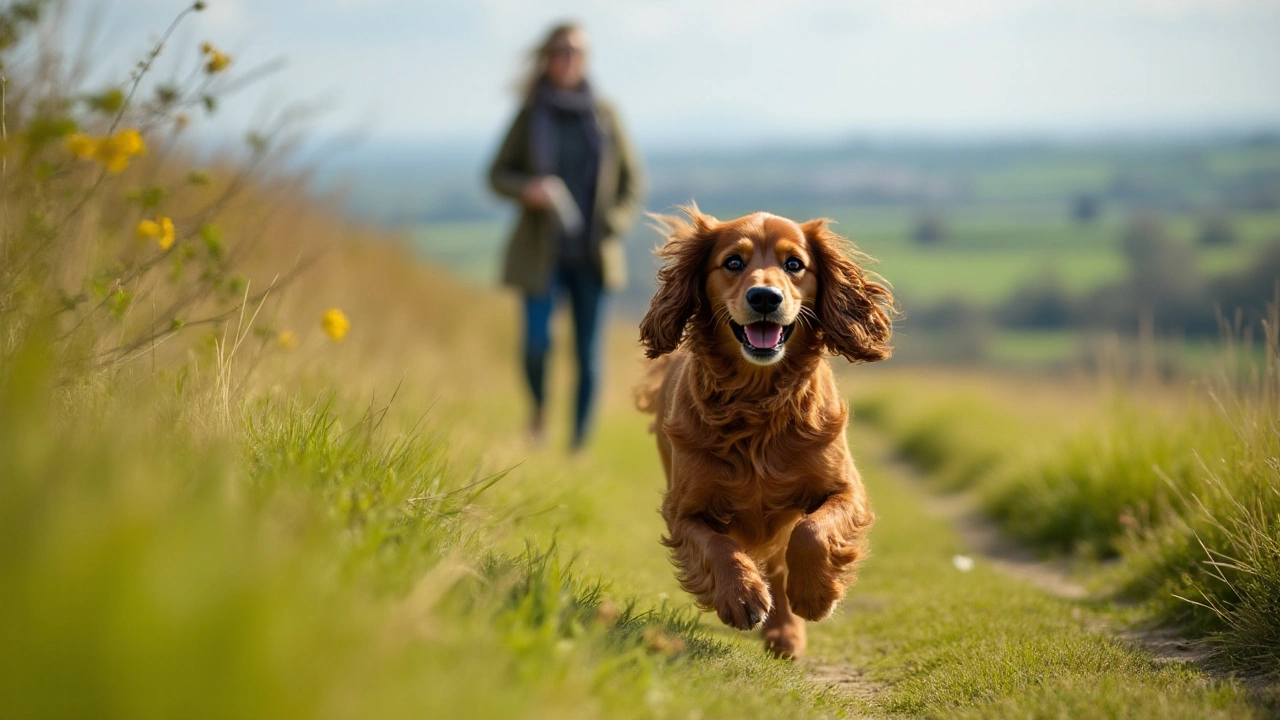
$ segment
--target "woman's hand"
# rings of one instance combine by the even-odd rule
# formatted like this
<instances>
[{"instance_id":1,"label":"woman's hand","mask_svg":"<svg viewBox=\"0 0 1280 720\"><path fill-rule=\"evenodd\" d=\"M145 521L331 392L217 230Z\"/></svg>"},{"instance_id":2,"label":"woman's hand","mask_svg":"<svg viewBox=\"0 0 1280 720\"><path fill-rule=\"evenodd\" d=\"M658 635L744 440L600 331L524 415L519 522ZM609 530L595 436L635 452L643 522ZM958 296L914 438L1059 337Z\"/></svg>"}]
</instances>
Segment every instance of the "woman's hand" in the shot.
<instances>
[{"instance_id":1,"label":"woman's hand","mask_svg":"<svg viewBox=\"0 0 1280 720\"><path fill-rule=\"evenodd\" d=\"M546 185L547 176L540 176L527 181L521 191L521 201L527 207L537 210L543 210L551 207L551 198Z\"/></svg>"}]
</instances>

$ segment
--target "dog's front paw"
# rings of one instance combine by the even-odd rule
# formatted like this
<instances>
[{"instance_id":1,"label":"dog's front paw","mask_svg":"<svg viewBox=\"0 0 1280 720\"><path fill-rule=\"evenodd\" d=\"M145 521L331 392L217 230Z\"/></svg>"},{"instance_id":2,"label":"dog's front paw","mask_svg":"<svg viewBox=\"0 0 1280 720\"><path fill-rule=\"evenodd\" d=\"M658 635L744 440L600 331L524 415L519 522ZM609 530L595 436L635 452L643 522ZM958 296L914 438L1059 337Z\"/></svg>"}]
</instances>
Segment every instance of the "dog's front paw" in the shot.
<instances>
[{"instance_id":1,"label":"dog's front paw","mask_svg":"<svg viewBox=\"0 0 1280 720\"><path fill-rule=\"evenodd\" d=\"M759 627L773 610L772 599L767 585L754 567L743 567L738 569L728 581L718 582L713 601L713 606L720 620L730 626L740 630L749 630Z\"/></svg>"},{"instance_id":2,"label":"dog's front paw","mask_svg":"<svg viewBox=\"0 0 1280 720\"><path fill-rule=\"evenodd\" d=\"M801 580L792 580L797 576L793 575L788 579L787 595L794 613L805 620L819 621L829 616L842 598L846 587L840 582L819 582L812 578Z\"/></svg>"},{"instance_id":3,"label":"dog's front paw","mask_svg":"<svg viewBox=\"0 0 1280 720\"><path fill-rule=\"evenodd\" d=\"M818 621L830 615L844 594L846 586L840 568L833 563L829 549L816 528L802 521L791 534L787 552L788 577L786 587L786 594L794 613L805 620Z\"/></svg>"}]
</instances>

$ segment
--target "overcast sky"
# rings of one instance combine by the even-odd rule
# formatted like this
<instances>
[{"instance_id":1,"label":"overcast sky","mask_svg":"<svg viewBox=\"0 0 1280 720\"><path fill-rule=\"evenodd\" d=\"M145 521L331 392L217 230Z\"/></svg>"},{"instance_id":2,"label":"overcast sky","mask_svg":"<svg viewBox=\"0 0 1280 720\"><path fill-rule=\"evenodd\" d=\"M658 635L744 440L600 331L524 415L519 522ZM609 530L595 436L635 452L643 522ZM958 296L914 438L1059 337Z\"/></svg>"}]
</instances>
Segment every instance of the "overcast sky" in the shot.
<instances>
[{"instance_id":1,"label":"overcast sky","mask_svg":"<svg viewBox=\"0 0 1280 720\"><path fill-rule=\"evenodd\" d=\"M571 17L585 22L592 36L592 73L600 90L615 100L635 134L651 145L739 144L760 140L798 142L856 136L1080 135L1280 127L1280 0L806 0L791 2L731 0L208 0L208 9L183 26L166 52L191 63L196 43L209 39L232 53L238 72L280 57L288 64L225 107L226 122L244 124L255 109L280 106L284 99L321 101L329 110L314 124L318 133L361 127L372 139L430 144L492 142L515 108L509 87L524 53L554 21ZM102 13L98 36L120 77L186 3L174 0L70 0L73 27L94 7Z\"/></svg>"}]
</instances>

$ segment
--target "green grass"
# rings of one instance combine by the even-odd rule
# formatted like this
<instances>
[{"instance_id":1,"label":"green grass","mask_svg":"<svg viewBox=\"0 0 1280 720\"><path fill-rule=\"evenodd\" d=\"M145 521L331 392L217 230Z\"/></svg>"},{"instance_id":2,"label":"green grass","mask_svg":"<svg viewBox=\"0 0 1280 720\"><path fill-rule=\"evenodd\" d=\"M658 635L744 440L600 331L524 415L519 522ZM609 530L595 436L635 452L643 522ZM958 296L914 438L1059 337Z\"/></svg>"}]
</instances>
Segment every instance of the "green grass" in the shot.
<instances>
[{"instance_id":1,"label":"green grass","mask_svg":"<svg viewBox=\"0 0 1280 720\"><path fill-rule=\"evenodd\" d=\"M396 425L381 407L361 412L347 400L300 402L293 393L229 404L189 380L175 393L170 377L67 392L49 385L46 353L23 351L9 359L0 375L0 452L6 459L6 479L0 486L0 715L7 717L651 717L697 713L704 717L776 717L801 709L816 716L835 714L842 700L806 682L798 667L768 660L758 648L699 626L687 605L607 591L607 582L549 534L502 543L503 533L519 526L499 506L485 505L499 484L516 479L453 467L443 435ZM655 565L665 562L654 542Z\"/></svg>"},{"instance_id":2,"label":"green grass","mask_svg":"<svg viewBox=\"0 0 1280 720\"><path fill-rule=\"evenodd\" d=\"M857 455L879 518L874 534L873 554L838 619L812 640L815 653L862 669L866 680L885 689L871 697L867 708L874 716L953 717L1036 717L1183 718L1246 717L1250 713L1238 690L1227 683L1208 683L1191 668L1159 665L1109 634L1119 618L1114 609L1050 597L1023 581L1003 575L979 558L972 572L961 572L951 565L952 555L969 551L946 522L921 512L920 491L898 472L879 463L875 453L864 449ZM853 435L855 447L874 449L878 444L863 433Z\"/></svg>"},{"instance_id":3,"label":"green grass","mask_svg":"<svg viewBox=\"0 0 1280 720\"><path fill-rule=\"evenodd\" d=\"M952 554L969 552L946 521L928 516L920 492L882 462L883 452L875 437L856 431L850 439L879 518L873 534L873 554L842 608L833 619L810 627L814 662L844 666L867 681L836 704L857 716L992 717L1069 717L1082 708L1099 708L1099 717L1148 717L1155 712L1178 718L1249 717L1253 712L1240 689L1229 683L1209 682L1195 668L1159 665L1111 634L1133 618L1115 607L1053 599L1023 581L1001 575L981 561L974 573L962 573L951 567ZM616 396L605 414L596 452L588 459L566 467L555 453L535 455L514 472L513 483L532 482L541 496L554 499L552 507L522 522L522 535L577 548L578 563L612 578L613 591L656 602L687 603L677 589L663 551L655 543L663 528L657 514L662 473L643 417L632 413ZM750 655L756 637L729 631L703 615L702 627ZM866 379L853 371L844 380L855 384ZM874 413L868 406L859 405L858 413Z\"/></svg>"},{"instance_id":4,"label":"green grass","mask_svg":"<svg viewBox=\"0 0 1280 720\"><path fill-rule=\"evenodd\" d=\"M1192 390L1179 393L1155 392L1151 386L1113 387L1106 402L1098 403L1091 419L1053 429L1033 420L1071 412L1071 402L1028 398L999 402L961 383L938 394L903 384L886 385L860 399L858 417L888 433L897 452L931 475L938 486L975 489L984 507L1009 535L1034 546L1084 559L1118 557L1120 563L1109 572L1110 590L1143 603L1146 613L1208 642L1222 666L1256 675L1280 675L1280 604L1280 479L1275 460L1280 454L1278 357L1274 328L1261 357L1240 348L1219 359L1222 376Z\"/></svg>"},{"instance_id":5,"label":"green grass","mask_svg":"<svg viewBox=\"0 0 1280 720\"><path fill-rule=\"evenodd\" d=\"M1191 511L1187 504L1196 485L1201 457L1215 457L1230 440L1229 428L1214 420L1211 407L1203 406L1182 407L1174 418L1145 408L1118 403L1106 413L1106 420L1062 441L1041 455L1015 465L989 479L984 489L987 507L1011 535L1030 543L1085 555L1115 556L1120 540L1132 529Z\"/></svg>"},{"instance_id":6,"label":"green grass","mask_svg":"<svg viewBox=\"0 0 1280 720\"><path fill-rule=\"evenodd\" d=\"M880 463L880 450L861 434L852 440L881 521L873 533L874 554L839 615L810 629L815 663L847 664L872 682L857 693L812 682L806 667L765 656L755 635L731 631L696 611L677 587L658 537L661 472L644 417L630 409L626 389L636 372L626 333L612 344L612 374L594 454L569 461L557 451L529 452L516 441L522 419L511 411L512 379L432 411L424 428L326 392L317 403L286 390L227 404L220 394L170 374L100 390L56 391L43 382L39 354L20 354L3 369L0 440L9 471L0 490L0 715L163 717L829 717L866 715L1023 717L1063 715L1063 708L1101 707L1103 717L1142 717L1155 709L1171 717L1247 717L1252 713L1235 684L1208 682L1193 668L1160 667L1103 629L1125 618L1114 610L1057 600L985 566L964 574L950 567L951 554L967 551L944 521L922 514L922 498ZM556 366L556 388L567 386L563 365ZM426 406L410 392L396 402Z\"/></svg>"},{"instance_id":7,"label":"green grass","mask_svg":"<svg viewBox=\"0 0 1280 720\"><path fill-rule=\"evenodd\" d=\"M878 391L859 395L852 406L855 418L859 421L880 428L888 433L895 452L911 461L931 477L937 487L944 490L960 490L969 488L986 477L996 466L1007 459L1004 439L1026 431L1020 419L1000 410L984 399L978 390L951 391L940 397L932 393L904 391L903 383L883 384Z\"/></svg>"}]
</instances>

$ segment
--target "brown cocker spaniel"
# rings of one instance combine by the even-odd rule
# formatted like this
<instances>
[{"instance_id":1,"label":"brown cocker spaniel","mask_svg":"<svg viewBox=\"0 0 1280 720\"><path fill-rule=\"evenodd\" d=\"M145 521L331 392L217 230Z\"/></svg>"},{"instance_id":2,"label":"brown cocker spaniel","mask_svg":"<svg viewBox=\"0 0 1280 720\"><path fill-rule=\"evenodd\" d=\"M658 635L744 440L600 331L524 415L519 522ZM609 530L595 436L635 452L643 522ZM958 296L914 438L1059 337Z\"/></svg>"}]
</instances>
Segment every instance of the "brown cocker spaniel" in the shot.
<instances>
[{"instance_id":1,"label":"brown cocker spaniel","mask_svg":"<svg viewBox=\"0 0 1280 720\"><path fill-rule=\"evenodd\" d=\"M852 261L842 247L848 244L819 219L801 224L763 212L722 223L690 206L684 218L658 217L669 237L657 254L667 262L658 273L659 288L640 326L641 340L653 362L637 397L639 408L656 414L653 428L668 481L661 509L669 534L664 538L681 583L703 609L714 610L723 622L739 630L762 626L766 647L779 656L799 658L807 647L803 620L819 621L829 615L844 594L874 518L844 437L848 411L823 352L829 351L853 362L879 361L890 356L892 295Z\"/></svg>"}]
</instances>

